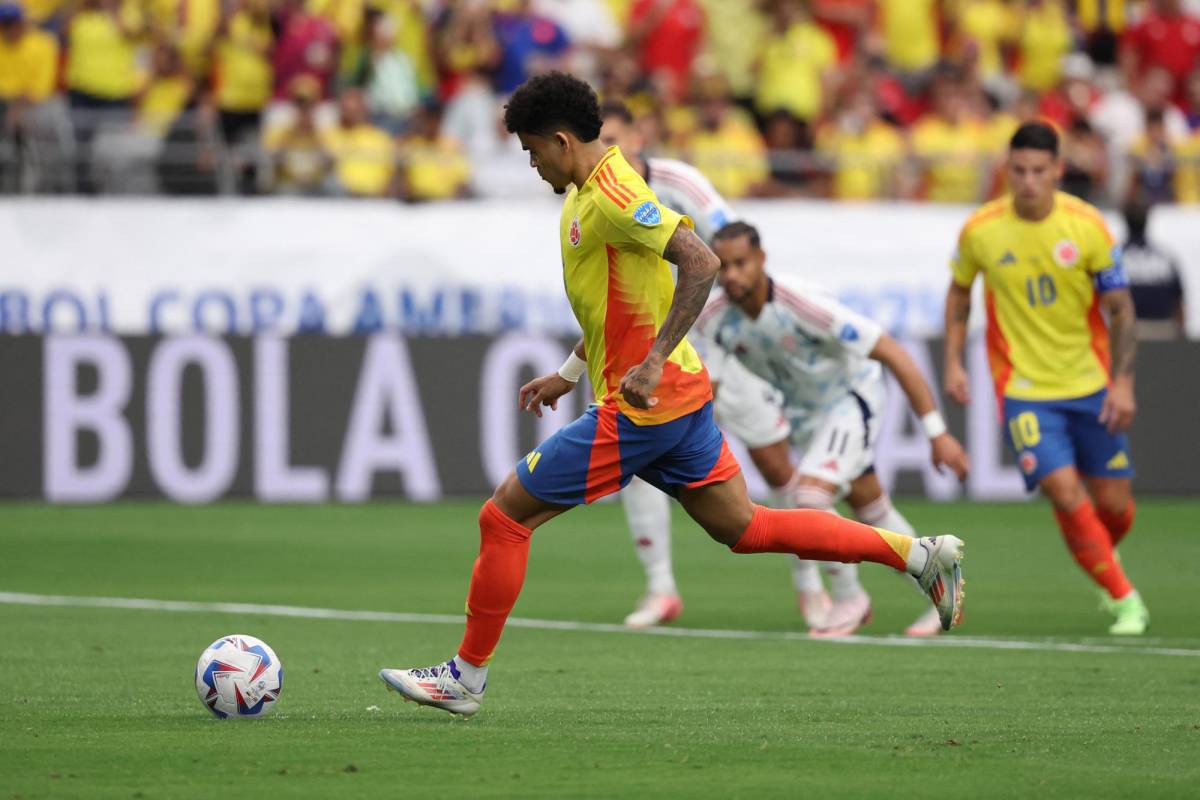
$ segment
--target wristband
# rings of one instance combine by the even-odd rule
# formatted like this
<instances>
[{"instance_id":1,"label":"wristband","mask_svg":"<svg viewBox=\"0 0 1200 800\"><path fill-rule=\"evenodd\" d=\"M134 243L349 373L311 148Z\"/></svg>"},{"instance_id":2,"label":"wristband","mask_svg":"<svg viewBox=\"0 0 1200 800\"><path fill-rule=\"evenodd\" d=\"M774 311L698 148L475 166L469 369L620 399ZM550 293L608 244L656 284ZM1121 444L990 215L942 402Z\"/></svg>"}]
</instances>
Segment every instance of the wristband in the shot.
<instances>
[{"instance_id":1,"label":"wristband","mask_svg":"<svg viewBox=\"0 0 1200 800\"><path fill-rule=\"evenodd\" d=\"M932 410L919 419L928 439L932 440L941 435L946 433L948 429L944 419L938 410Z\"/></svg>"},{"instance_id":2,"label":"wristband","mask_svg":"<svg viewBox=\"0 0 1200 800\"><path fill-rule=\"evenodd\" d=\"M559 369L557 374L565 380L572 383L577 383L585 372L587 368L587 362L577 356L574 350L572 349L567 359Z\"/></svg>"}]
</instances>

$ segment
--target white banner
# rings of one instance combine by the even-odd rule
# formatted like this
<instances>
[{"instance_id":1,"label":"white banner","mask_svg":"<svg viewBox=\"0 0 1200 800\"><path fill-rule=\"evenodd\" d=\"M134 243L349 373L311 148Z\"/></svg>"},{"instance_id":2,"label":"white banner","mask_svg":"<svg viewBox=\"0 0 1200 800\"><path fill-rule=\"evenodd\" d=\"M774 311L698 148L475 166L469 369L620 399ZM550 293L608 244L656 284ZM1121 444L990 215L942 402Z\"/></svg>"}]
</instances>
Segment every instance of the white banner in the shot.
<instances>
[{"instance_id":1,"label":"white banner","mask_svg":"<svg viewBox=\"0 0 1200 800\"><path fill-rule=\"evenodd\" d=\"M412 335L518 332L571 335L578 330L563 295L557 233L559 198L543 200L464 202L413 207L390 202L271 199L206 201L153 199L141 200L27 199L0 201L0 333L107 331L123 335L169 333L369 333L395 330ZM761 230L771 272L795 274L825 285L848 304L878 320L899 336L926 336L939 332L949 257L969 207L772 201L739 204L738 210ZM1152 220L1151 239L1181 257L1187 286L1200 288L1200 228L1195 211L1163 207ZM1187 304L1189 334L1200 338L1200 300Z\"/></svg>"}]
</instances>

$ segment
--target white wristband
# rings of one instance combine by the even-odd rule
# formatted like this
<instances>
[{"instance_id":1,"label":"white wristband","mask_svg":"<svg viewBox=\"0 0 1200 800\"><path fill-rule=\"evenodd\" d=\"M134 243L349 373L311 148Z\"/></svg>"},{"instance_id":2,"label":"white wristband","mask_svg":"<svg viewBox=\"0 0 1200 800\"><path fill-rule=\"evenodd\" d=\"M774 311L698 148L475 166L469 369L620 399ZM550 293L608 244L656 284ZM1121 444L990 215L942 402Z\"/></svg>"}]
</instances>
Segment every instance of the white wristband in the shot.
<instances>
[{"instance_id":1,"label":"white wristband","mask_svg":"<svg viewBox=\"0 0 1200 800\"><path fill-rule=\"evenodd\" d=\"M948 429L944 419L938 410L932 410L920 418L921 424L928 438L932 440L947 432Z\"/></svg>"},{"instance_id":2,"label":"white wristband","mask_svg":"<svg viewBox=\"0 0 1200 800\"><path fill-rule=\"evenodd\" d=\"M577 383L585 372L587 368L587 362L577 356L573 348L567 359L559 369L558 374L564 379L572 383Z\"/></svg>"}]
</instances>

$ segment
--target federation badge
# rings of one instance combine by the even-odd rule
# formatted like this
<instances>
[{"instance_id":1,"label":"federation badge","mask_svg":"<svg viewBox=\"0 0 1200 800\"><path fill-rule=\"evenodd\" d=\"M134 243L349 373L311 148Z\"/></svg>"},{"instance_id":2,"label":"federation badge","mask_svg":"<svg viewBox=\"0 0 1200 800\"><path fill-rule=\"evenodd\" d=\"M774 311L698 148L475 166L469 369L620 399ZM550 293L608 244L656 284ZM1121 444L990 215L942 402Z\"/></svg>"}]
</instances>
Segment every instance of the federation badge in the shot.
<instances>
[{"instance_id":1,"label":"federation badge","mask_svg":"<svg viewBox=\"0 0 1200 800\"><path fill-rule=\"evenodd\" d=\"M656 203L652 201L645 201L637 208L633 214L635 221L645 226L651 227L659 224L662 219L661 213Z\"/></svg>"},{"instance_id":2,"label":"federation badge","mask_svg":"<svg viewBox=\"0 0 1200 800\"><path fill-rule=\"evenodd\" d=\"M568 237L570 243L573 247L579 245L581 240L581 230L579 218L577 215L573 220L569 228Z\"/></svg>"},{"instance_id":3,"label":"federation badge","mask_svg":"<svg viewBox=\"0 0 1200 800\"><path fill-rule=\"evenodd\" d=\"M1036 456L1032 451L1026 450L1021 453L1019 459L1019 464L1022 471L1027 475L1031 475L1037 468L1038 462Z\"/></svg>"},{"instance_id":4,"label":"federation badge","mask_svg":"<svg viewBox=\"0 0 1200 800\"><path fill-rule=\"evenodd\" d=\"M1077 262L1080 255L1079 249L1070 239L1064 239L1059 241L1054 247L1053 251L1054 259L1060 267L1069 268L1074 266Z\"/></svg>"}]
</instances>

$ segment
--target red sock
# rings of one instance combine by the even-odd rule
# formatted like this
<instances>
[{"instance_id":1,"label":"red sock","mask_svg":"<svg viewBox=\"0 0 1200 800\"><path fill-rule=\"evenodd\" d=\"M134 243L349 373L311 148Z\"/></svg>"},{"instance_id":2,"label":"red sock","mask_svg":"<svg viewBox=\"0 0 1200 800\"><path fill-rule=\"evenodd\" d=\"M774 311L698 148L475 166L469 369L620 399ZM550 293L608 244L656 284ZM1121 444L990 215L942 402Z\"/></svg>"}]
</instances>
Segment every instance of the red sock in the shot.
<instances>
[{"instance_id":1,"label":"red sock","mask_svg":"<svg viewBox=\"0 0 1200 800\"><path fill-rule=\"evenodd\" d=\"M808 509L778 510L756 505L750 524L732 550L739 554L769 552L794 554L803 559L853 563L869 561L883 564L904 572L912 538L885 531L820 510Z\"/></svg>"},{"instance_id":2,"label":"red sock","mask_svg":"<svg viewBox=\"0 0 1200 800\"><path fill-rule=\"evenodd\" d=\"M1126 509L1122 512L1114 514L1102 508L1097 509L1097 514L1110 534L1110 540L1113 547L1117 547L1133 525L1135 514L1135 503L1131 500Z\"/></svg>"},{"instance_id":3,"label":"red sock","mask_svg":"<svg viewBox=\"0 0 1200 800\"><path fill-rule=\"evenodd\" d=\"M1107 591L1113 599L1124 598L1133 588L1125 575L1121 566L1114 557L1109 531L1101 521L1090 500L1086 500L1070 513L1055 508L1055 514L1067 545L1076 561L1093 580Z\"/></svg>"},{"instance_id":4,"label":"red sock","mask_svg":"<svg viewBox=\"0 0 1200 800\"><path fill-rule=\"evenodd\" d=\"M467 601L466 632L457 654L475 666L485 666L490 660L500 638L507 618L519 595L525 576L532 531L509 518L489 499L483 506L479 514L480 536L480 553L474 565Z\"/></svg>"}]
</instances>

